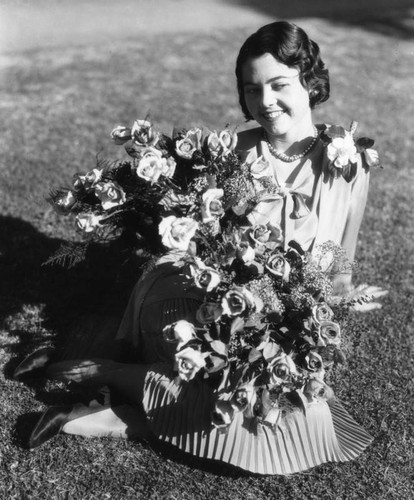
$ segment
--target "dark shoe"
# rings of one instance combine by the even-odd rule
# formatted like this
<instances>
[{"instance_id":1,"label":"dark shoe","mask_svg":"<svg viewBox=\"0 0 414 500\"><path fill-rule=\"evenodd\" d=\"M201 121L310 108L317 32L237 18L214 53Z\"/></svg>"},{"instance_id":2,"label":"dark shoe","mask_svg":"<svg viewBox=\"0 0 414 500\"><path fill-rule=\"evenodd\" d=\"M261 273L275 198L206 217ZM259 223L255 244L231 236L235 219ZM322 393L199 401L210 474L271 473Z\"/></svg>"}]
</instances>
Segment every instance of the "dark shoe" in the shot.
<instances>
[{"instance_id":1,"label":"dark shoe","mask_svg":"<svg viewBox=\"0 0 414 500\"><path fill-rule=\"evenodd\" d=\"M55 349L51 347L45 347L36 351L27 357L18 365L13 374L13 379L18 381L24 378L31 377L36 377L42 375L47 365L51 360Z\"/></svg>"},{"instance_id":2,"label":"dark shoe","mask_svg":"<svg viewBox=\"0 0 414 500\"><path fill-rule=\"evenodd\" d=\"M53 406L55 407L50 407L43 413L32 432L28 442L28 447L31 449L36 448L58 434L69 419L69 416L72 412L73 406Z\"/></svg>"}]
</instances>

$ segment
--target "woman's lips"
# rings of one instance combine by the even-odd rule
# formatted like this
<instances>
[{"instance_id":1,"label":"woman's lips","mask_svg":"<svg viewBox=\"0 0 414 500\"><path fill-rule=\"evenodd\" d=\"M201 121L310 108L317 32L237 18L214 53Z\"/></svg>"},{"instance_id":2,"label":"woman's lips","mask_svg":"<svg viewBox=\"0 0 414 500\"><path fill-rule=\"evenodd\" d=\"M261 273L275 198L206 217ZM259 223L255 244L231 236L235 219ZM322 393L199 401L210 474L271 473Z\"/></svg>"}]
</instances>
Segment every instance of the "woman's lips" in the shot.
<instances>
[{"instance_id":1,"label":"woman's lips","mask_svg":"<svg viewBox=\"0 0 414 500\"><path fill-rule=\"evenodd\" d=\"M272 120L279 117L280 116L286 112L282 110L276 110L274 111L269 111L262 113L262 116L267 120Z\"/></svg>"}]
</instances>

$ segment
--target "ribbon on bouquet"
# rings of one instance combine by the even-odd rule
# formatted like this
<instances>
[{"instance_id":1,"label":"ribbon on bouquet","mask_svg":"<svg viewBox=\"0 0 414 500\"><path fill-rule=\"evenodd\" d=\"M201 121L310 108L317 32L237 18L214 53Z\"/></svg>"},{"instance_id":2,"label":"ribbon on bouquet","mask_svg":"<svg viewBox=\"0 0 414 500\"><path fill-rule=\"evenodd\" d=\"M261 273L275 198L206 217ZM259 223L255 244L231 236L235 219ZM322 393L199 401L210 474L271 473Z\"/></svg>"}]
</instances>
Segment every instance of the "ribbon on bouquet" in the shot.
<instances>
[{"instance_id":1,"label":"ribbon on bouquet","mask_svg":"<svg viewBox=\"0 0 414 500\"><path fill-rule=\"evenodd\" d=\"M280 224L284 233L285 248L294 235L297 241L297 228L295 228L295 221L308 217L311 213L309 208L306 203L305 198L311 196L314 182L314 176L309 174L307 169L302 168L297 177L291 186L285 185L279 185L279 190L275 193L267 193L263 195L257 205L247 217L252 225L261 224L265 225L269 223L272 225Z\"/></svg>"}]
</instances>

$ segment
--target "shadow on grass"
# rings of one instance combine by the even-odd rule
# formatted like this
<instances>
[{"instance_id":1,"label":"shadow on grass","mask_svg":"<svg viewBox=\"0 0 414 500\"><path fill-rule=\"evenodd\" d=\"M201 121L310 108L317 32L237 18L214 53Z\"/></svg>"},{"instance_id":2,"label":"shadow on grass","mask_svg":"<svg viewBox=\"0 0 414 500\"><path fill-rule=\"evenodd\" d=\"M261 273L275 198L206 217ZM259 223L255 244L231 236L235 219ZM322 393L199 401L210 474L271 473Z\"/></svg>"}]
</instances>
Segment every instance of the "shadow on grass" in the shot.
<instances>
[{"instance_id":1,"label":"shadow on grass","mask_svg":"<svg viewBox=\"0 0 414 500\"><path fill-rule=\"evenodd\" d=\"M26 355L45 344L52 344L60 349L63 358L79 358L89 356L103 356L107 353L132 288L140 274L140 261L131 259L127 260L117 244L105 247L97 245L89 247L87 261L70 269L59 266L44 266L44 262L59 248L64 241L44 235L28 222L12 217L0 216L0 226L2 230L2 239L0 243L0 324L10 340L4 347L14 354L5 371L6 377Z\"/></svg>"},{"instance_id":2,"label":"shadow on grass","mask_svg":"<svg viewBox=\"0 0 414 500\"><path fill-rule=\"evenodd\" d=\"M353 25L371 31L401 39L410 39L414 37L413 5L412 0L368 0L349 0L345 2L341 0L291 0L287 2L283 0L230 0L232 3L262 12L277 19L306 18L316 17L330 20L337 23Z\"/></svg>"}]
</instances>

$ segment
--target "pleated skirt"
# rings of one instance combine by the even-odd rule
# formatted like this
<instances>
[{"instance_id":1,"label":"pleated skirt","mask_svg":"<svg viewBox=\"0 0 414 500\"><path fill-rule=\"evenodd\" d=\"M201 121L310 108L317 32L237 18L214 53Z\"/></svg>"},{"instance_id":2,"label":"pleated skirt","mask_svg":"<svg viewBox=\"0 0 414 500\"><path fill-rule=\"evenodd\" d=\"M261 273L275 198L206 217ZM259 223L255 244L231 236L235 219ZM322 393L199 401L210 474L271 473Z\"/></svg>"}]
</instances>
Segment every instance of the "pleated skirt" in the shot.
<instances>
[{"instance_id":1,"label":"pleated skirt","mask_svg":"<svg viewBox=\"0 0 414 500\"><path fill-rule=\"evenodd\" d=\"M214 407L215 396L209 385L204 380L193 380L188 383L177 381L175 373L171 371L169 365L160 363L152 367L146 378L143 403L152 431L158 439L171 444L183 451L201 458L222 461L253 473L269 475L285 475L307 470L315 466L329 462L345 462L356 458L371 442L372 438L348 413L338 401L329 405L325 402L309 403L305 413L298 411L287 413L275 427L271 427L254 418L245 418L242 413L236 413L232 422L226 431L214 427L211 422L211 413Z\"/></svg>"},{"instance_id":2,"label":"pleated skirt","mask_svg":"<svg viewBox=\"0 0 414 500\"><path fill-rule=\"evenodd\" d=\"M275 475L284 475L302 471L327 462L344 462L354 459L368 446L372 439L352 418L337 400L333 403L319 402L309 404L305 413L299 411L287 412L276 427L270 427L255 418L244 418L243 413L236 413L232 422L225 432L212 426L211 415L215 402L214 392L206 380L197 378L187 383L178 381L177 376L172 370L175 346L165 342L161 332L164 326L180 319L194 322L197 310L203 298L180 273L178 269L168 265L152 273L139 283L132 296L117 338L127 338L139 349L139 362L148 363L149 368L145 383L143 405L151 428L156 437L200 458L222 461L253 473Z\"/></svg>"}]
</instances>

